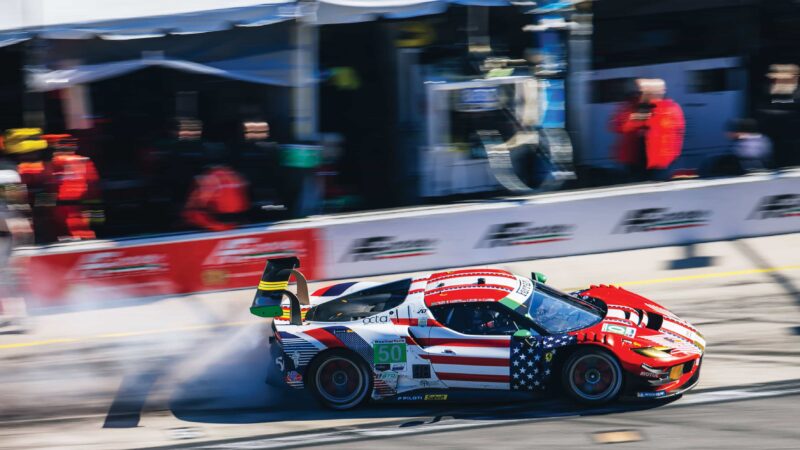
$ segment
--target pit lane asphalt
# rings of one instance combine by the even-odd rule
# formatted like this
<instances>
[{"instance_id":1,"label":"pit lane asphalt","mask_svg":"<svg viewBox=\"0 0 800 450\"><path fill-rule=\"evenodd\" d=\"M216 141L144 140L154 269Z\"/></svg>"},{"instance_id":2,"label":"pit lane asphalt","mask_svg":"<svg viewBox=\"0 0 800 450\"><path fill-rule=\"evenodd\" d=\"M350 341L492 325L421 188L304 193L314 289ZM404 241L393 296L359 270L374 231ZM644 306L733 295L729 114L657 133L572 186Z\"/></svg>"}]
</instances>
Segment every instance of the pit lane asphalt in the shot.
<instances>
[{"instance_id":1,"label":"pit lane asphalt","mask_svg":"<svg viewBox=\"0 0 800 450\"><path fill-rule=\"evenodd\" d=\"M38 316L32 335L0 335L0 448L100 448L105 449L180 446L196 447L209 442L224 442L237 448L271 436L304 435L311 445L313 436L321 429L345 430L389 424L425 423L463 410L426 405L403 407L370 407L347 414L321 411L303 394L273 390L263 385L264 375L271 370L264 351L264 322L246 313L253 292L238 291L109 306L83 292L81 310ZM601 282L628 282L630 289L657 300L699 327L710 343L698 391L800 379L800 351L797 344L800 321L800 256L800 234L733 241L504 264L499 265L524 274L536 269L547 273L553 286L562 288L579 287ZM663 407L651 411L617 412L602 418L643 414L681 414ZM727 414L728 405L693 405L715 411ZM674 404L691 401L694 391ZM537 435L548 430L535 425ZM647 445L655 445L646 432ZM389 445L387 439L375 445Z\"/></svg>"},{"instance_id":2,"label":"pit lane asphalt","mask_svg":"<svg viewBox=\"0 0 800 450\"><path fill-rule=\"evenodd\" d=\"M505 416L484 418L480 424L434 428L416 433L381 435L374 430L370 433L354 434L352 438L343 442L297 448L326 450L345 449L352 450L381 448L386 450L417 448L440 449L477 448L528 449L534 448L553 449L587 448L599 445L603 448L698 449L797 449L800 442L800 429L797 425L798 402L800 398L800 391L795 389L793 393L774 397L737 400L720 403L712 400L707 403L687 403L683 406L680 400L668 405L645 410L621 411L602 414L585 414L539 420ZM198 447L204 449L270 448L263 443L251 441L219 446Z\"/></svg>"}]
</instances>

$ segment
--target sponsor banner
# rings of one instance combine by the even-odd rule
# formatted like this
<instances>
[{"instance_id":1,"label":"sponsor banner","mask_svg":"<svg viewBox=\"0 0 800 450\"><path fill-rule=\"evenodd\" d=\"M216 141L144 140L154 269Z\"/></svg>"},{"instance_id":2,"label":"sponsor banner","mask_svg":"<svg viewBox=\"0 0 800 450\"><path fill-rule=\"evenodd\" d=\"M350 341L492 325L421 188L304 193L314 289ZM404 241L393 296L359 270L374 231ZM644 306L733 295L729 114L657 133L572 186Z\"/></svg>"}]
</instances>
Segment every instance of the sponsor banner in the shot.
<instances>
[{"instance_id":1,"label":"sponsor banner","mask_svg":"<svg viewBox=\"0 0 800 450\"><path fill-rule=\"evenodd\" d=\"M330 221L324 229L327 259L324 278L342 278L488 264L510 261L683 244L800 231L800 170L776 175L749 176L719 180L697 180L622 187L580 192L538 195L512 201L412 211L361 217L359 221Z\"/></svg>"},{"instance_id":2,"label":"sponsor banner","mask_svg":"<svg viewBox=\"0 0 800 450\"><path fill-rule=\"evenodd\" d=\"M168 236L120 241L96 241L24 251L17 255L26 267L27 284L35 304L62 304L70 300L103 302L109 299L189 293L256 286L267 257L297 255L309 280L346 278L489 264L512 261L720 240L800 231L800 170L783 173L726 179L661 183L569 193L547 194L496 202L307 220L308 228L258 231L243 230L227 233Z\"/></svg>"},{"instance_id":3,"label":"sponsor banner","mask_svg":"<svg viewBox=\"0 0 800 450\"><path fill-rule=\"evenodd\" d=\"M216 236L175 242L153 242L133 240L110 244L108 248L89 251L40 252L23 258L27 275L27 289L35 303L43 306L77 302L100 302L111 299L154 296L253 287L257 284L267 259L273 257L297 256L301 259L302 269L309 279L318 278L318 266L321 261L318 248L318 232L315 228L281 231L271 231L237 235Z\"/></svg>"}]
</instances>

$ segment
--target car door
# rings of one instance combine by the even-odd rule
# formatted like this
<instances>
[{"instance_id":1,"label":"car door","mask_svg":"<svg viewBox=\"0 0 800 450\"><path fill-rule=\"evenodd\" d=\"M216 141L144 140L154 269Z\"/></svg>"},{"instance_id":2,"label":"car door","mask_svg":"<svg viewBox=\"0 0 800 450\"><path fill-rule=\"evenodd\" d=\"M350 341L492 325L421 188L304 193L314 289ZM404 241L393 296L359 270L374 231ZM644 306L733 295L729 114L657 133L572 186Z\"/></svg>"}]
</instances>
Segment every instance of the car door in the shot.
<instances>
[{"instance_id":1,"label":"car door","mask_svg":"<svg viewBox=\"0 0 800 450\"><path fill-rule=\"evenodd\" d=\"M429 360L437 378L450 388L463 388L509 390L511 385L510 358L512 334L525 325L514 319L506 308L493 302L476 302L474 303L458 303L433 307L431 312L440 326L430 327L428 337L424 343L424 358Z\"/></svg>"}]
</instances>

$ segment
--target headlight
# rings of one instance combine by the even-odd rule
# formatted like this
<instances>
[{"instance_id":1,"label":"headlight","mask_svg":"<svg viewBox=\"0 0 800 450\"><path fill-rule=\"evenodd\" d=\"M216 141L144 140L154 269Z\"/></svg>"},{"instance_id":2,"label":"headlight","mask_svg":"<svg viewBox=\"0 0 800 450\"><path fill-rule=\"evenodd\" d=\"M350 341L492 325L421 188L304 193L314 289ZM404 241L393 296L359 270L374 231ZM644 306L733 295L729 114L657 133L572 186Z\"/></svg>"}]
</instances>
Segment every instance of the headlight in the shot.
<instances>
[{"instance_id":1,"label":"headlight","mask_svg":"<svg viewBox=\"0 0 800 450\"><path fill-rule=\"evenodd\" d=\"M653 358L660 359L670 359L674 357L668 352L672 349L668 347L658 346L660 347L650 347L632 348L631 350L641 355Z\"/></svg>"}]
</instances>

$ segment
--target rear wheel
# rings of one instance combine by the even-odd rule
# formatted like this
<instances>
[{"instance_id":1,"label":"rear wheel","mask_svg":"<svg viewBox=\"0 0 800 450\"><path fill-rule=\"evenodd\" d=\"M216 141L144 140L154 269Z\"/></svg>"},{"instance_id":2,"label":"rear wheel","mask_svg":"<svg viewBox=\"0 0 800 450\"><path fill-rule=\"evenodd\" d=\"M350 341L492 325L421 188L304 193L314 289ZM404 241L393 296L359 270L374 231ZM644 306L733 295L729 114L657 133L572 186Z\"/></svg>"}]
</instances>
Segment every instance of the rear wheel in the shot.
<instances>
[{"instance_id":1,"label":"rear wheel","mask_svg":"<svg viewBox=\"0 0 800 450\"><path fill-rule=\"evenodd\" d=\"M314 362L310 368L308 380L310 388L319 401L325 406L332 409L341 410L351 409L366 401L372 388L372 378L366 365L360 358L347 351L333 350Z\"/></svg>"},{"instance_id":2,"label":"rear wheel","mask_svg":"<svg viewBox=\"0 0 800 450\"><path fill-rule=\"evenodd\" d=\"M601 349L586 348L578 350L569 357L563 366L562 377L562 384L569 395L579 402L584 404L597 405L610 402L618 397L622 388L622 369L616 358L609 353Z\"/></svg>"}]
</instances>

